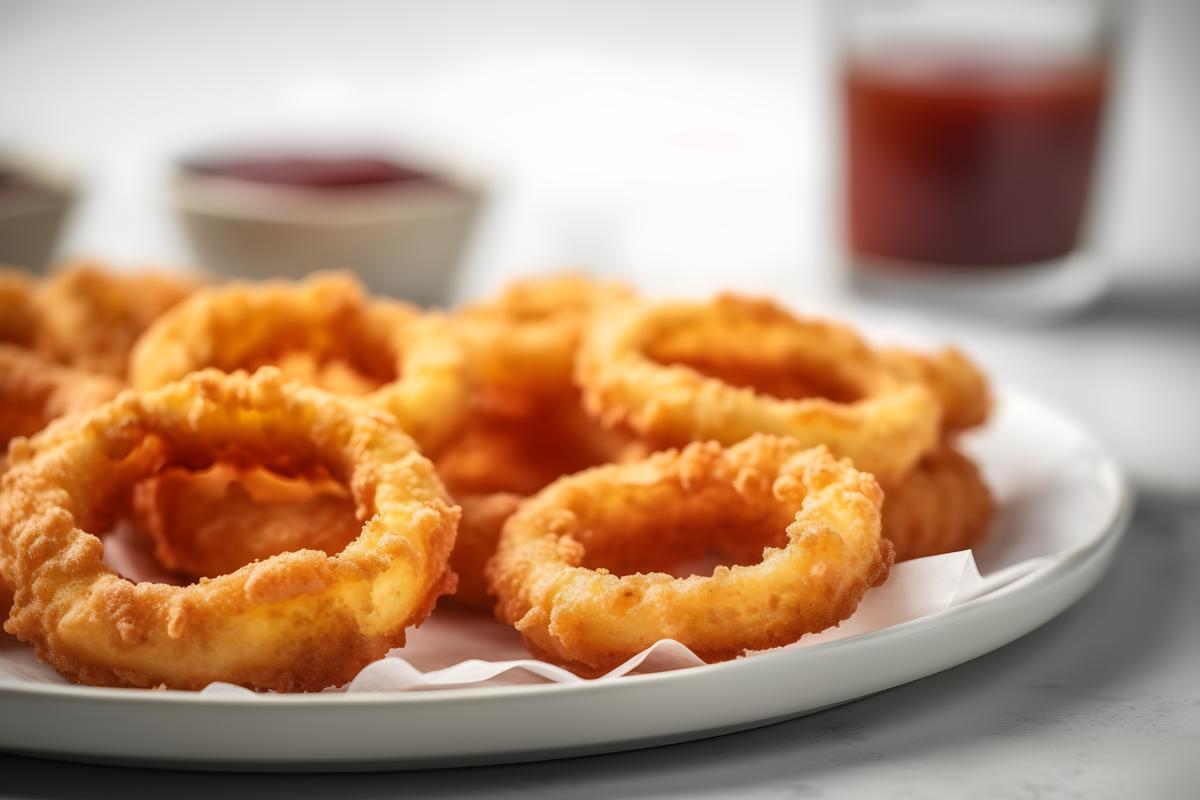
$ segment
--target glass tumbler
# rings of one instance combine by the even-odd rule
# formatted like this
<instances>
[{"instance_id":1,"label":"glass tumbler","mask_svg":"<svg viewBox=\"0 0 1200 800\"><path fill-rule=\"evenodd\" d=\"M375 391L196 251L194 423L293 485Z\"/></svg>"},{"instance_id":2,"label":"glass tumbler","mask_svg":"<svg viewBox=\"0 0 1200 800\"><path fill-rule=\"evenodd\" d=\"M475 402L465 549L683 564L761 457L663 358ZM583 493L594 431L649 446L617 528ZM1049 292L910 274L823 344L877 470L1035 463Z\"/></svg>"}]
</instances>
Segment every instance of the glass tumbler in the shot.
<instances>
[{"instance_id":1,"label":"glass tumbler","mask_svg":"<svg viewBox=\"0 0 1200 800\"><path fill-rule=\"evenodd\" d=\"M843 113L843 230L847 261L856 285L888 295L937 302L962 308L1022 312L1060 311L1085 304L1102 290L1105 279L1092 251L1090 222L1119 29L1117 4L1108 0L852 0L844 5L839 76Z\"/></svg>"}]
</instances>

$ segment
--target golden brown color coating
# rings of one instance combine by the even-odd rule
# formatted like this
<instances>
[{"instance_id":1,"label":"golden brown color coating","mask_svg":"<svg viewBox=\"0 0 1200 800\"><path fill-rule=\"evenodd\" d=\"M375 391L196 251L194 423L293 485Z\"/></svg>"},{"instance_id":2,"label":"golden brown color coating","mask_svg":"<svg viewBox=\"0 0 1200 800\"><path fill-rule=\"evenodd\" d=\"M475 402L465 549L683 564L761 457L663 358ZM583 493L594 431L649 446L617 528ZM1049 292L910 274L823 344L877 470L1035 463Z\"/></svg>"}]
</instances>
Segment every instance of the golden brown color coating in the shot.
<instances>
[{"instance_id":1,"label":"golden brown color coating","mask_svg":"<svg viewBox=\"0 0 1200 800\"><path fill-rule=\"evenodd\" d=\"M138 528L152 540L159 565L190 580L229 574L247 564L285 552L307 549L335 555L358 536L361 526L348 490L331 480L287 479L262 470L242 469L220 464L198 472L175 468L164 471L135 485L131 504Z\"/></svg>"},{"instance_id":2,"label":"golden brown color coating","mask_svg":"<svg viewBox=\"0 0 1200 800\"><path fill-rule=\"evenodd\" d=\"M439 474L453 494L484 494L496 492L509 492L527 495L539 490L561 476L587 468L624 459L634 445L629 437L603 428L576 406L565 403L561 406L545 408L541 414L518 418L480 412L475 414L456 438L450 442L436 460Z\"/></svg>"},{"instance_id":3,"label":"golden brown color coating","mask_svg":"<svg viewBox=\"0 0 1200 800\"><path fill-rule=\"evenodd\" d=\"M882 492L875 480L819 448L807 449L797 440L757 435L725 450L712 441L656 454L640 462L600 467L561 479L525 502L506 523L488 573L498 598L497 616L516 627L533 653L587 675L609 670L662 638L676 639L707 661L733 658L747 650L780 646L836 624L852 614L866 590L887 578L892 548L880 535ZM709 576L676 577L668 571L714 552L722 562ZM755 563L738 564L756 548Z\"/></svg>"},{"instance_id":4,"label":"golden brown color coating","mask_svg":"<svg viewBox=\"0 0 1200 800\"><path fill-rule=\"evenodd\" d=\"M631 290L621 284L597 281L582 275L563 274L555 276L518 281L505 288L497 298L463 307L452 316L453 327L466 349L471 370L493 412L502 413L507 410L521 416L544 404L575 403L574 364L583 327L591 316L612 303L632 298Z\"/></svg>"},{"instance_id":5,"label":"golden brown color coating","mask_svg":"<svg viewBox=\"0 0 1200 800\"><path fill-rule=\"evenodd\" d=\"M73 680L87 684L198 689L215 680L280 691L317 690L349 680L367 663L404 642L406 629L426 618L438 596L453 589L453 573L446 567L459 516L431 466L391 417L355 400L283 381L277 370L265 369L252 376L205 371L151 392L127 392L93 412L61 420L30 440L18 440L10 450L10 467L0 481L0 566L16 592L6 630L33 645L39 657ZM362 525L359 536L335 557L311 549L279 555L223 576L184 587L129 582L102 564L103 542L90 532L104 530L129 487L163 467L202 468L218 461L260 466L281 475L301 477L324 471L350 490Z\"/></svg>"},{"instance_id":6,"label":"golden brown color coating","mask_svg":"<svg viewBox=\"0 0 1200 800\"><path fill-rule=\"evenodd\" d=\"M450 559L451 567L458 577L456 593L444 599L451 604L472 611L489 612L495 604L485 572L487 562L494 555L504 523L516 510L522 499L520 495L502 492L492 494L459 496L455 499L460 504L462 511L457 540Z\"/></svg>"},{"instance_id":7,"label":"golden brown color coating","mask_svg":"<svg viewBox=\"0 0 1200 800\"><path fill-rule=\"evenodd\" d=\"M493 553L503 523L524 496L537 491L563 475L627 457L634 446L630 436L604 428L582 410L579 392L573 381L574 362L582 329L589 317L611 303L632 298L631 290L619 284L593 280L581 275L565 274L512 283L497 297L462 308L451 317L454 331L465 346L474 387L469 418L436 459L438 473L464 509L452 565L459 576L459 588L450 601L457 606L482 612L493 606L483 566Z\"/></svg>"},{"instance_id":8,"label":"golden brown color coating","mask_svg":"<svg viewBox=\"0 0 1200 800\"><path fill-rule=\"evenodd\" d=\"M978 367L960 350L952 347L930 354L897 349L881 350L881 356L887 367L905 379L920 381L929 387L941 405L943 429L950 432L959 431L978 426L986 422L991 406L991 394L986 378Z\"/></svg>"},{"instance_id":9,"label":"golden brown color coating","mask_svg":"<svg viewBox=\"0 0 1200 800\"><path fill-rule=\"evenodd\" d=\"M948 445L941 445L925 457L896 487L887 489L883 512L883 535L893 543L897 561L901 561L971 548L985 536L994 511L992 496L977 467L965 456Z\"/></svg>"},{"instance_id":10,"label":"golden brown color coating","mask_svg":"<svg viewBox=\"0 0 1200 800\"><path fill-rule=\"evenodd\" d=\"M35 282L29 274L19 269L0 267L0 342L25 347L32 347L36 333L37 319L34 304Z\"/></svg>"},{"instance_id":11,"label":"golden brown color coating","mask_svg":"<svg viewBox=\"0 0 1200 800\"><path fill-rule=\"evenodd\" d=\"M236 283L200 292L158 321L138 342L131 363L131 383L138 388L154 388L209 366L228 372L273 365L328 388L363 396L366 401L395 415L404 429L431 453L460 427L468 403L463 356L444 319L395 301L369 299L357 281L346 274L322 273L296 283L273 281L254 284Z\"/></svg>"},{"instance_id":12,"label":"golden brown color coating","mask_svg":"<svg viewBox=\"0 0 1200 800\"><path fill-rule=\"evenodd\" d=\"M659 446L712 439L730 445L759 432L794 437L807 446L822 444L887 482L902 477L938 440L939 405L924 383L899 377L848 327L823 321L798 319L769 301L722 295L709 302L630 303L591 320L577 359L577 380L583 389L586 408L609 425L627 427Z\"/></svg>"},{"instance_id":13,"label":"golden brown color coating","mask_svg":"<svg viewBox=\"0 0 1200 800\"><path fill-rule=\"evenodd\" d=\"M155 320L198 288L199 283L191 277L162 274L119 274L92 262L75 262L60 267L41 284L36 295L37 317L36 349L54 361L88 371L97 372L124 379L128 372L129 355L137 339Z\"/></svg>"},{"instance_id":14,"label":"golden brown color coating","mask_svg":"<svg viewBox=\"0 0 1200 800\"><path fill-rule=\"evenodd\" d=\"M2 469L4 449L14 437L34 434L58 417L91 409L114 397L124 387L121 382L104 375L94 374L50 363L33 352L13 346L0 344L0 469Z\"/></svg>"},{"instance_id":15,"label":"golden brown color coating","mask_svg":"<svg viewBox=\"0 0 1200 800\"><path fill-rule=\"evenodd\" d=\"M566 403L557 407L549 406L539 415L515 417L477 412L460 435L451 441L435 463L439 474L464 511L458 539L451 563L459 578L459 589L450 600L457 606L482 611L490 610L492 603L482 568L493 552L502 522L512 511L521 497L536 492L558 478L589 467L629 458L637 449L626 437L604 429L577 407Z\"/></svg>"}]
</instances>

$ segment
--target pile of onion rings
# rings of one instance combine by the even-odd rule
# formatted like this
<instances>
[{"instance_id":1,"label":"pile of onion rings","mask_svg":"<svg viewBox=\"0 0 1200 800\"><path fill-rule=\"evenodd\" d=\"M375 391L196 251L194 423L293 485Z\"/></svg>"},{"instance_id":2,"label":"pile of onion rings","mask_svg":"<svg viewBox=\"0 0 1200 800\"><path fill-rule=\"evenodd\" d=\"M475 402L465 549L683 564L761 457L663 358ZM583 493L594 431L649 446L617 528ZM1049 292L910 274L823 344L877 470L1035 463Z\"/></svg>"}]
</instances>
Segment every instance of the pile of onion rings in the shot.
<instances>
[{"instance_id":1,"label":"pile of onion rings","mask_svg":"<svg viewBox=\"0 0 1200 800\"><path fill-rule=\"evenodd\" d=\"M891 562L973 547L985 536L994 508L986 483L959 443L962 433L987 422L991 398L983 373L956 348L932 352L874 346L845 324L802 317L766 300L724 294L706 302L648 302L623 285L569 275L521 281L496 296L444 313L371 296L349 275L323 272L300 282L218 283L150 274L124 276L76 263L43 280L0 269L0 445L12 441L0 469L0 596L14 590L7 628L65 676L82 683L195 689L220 680L260 690L314 691L345 683L444 602L495 617L518 630L533 654L586 675L600 675L663 637L676 639L710 662L788 643L848 618L868 590L886 578ZM171 583L133 583L101 562L105 534L119 524L130 527Z\"/></svg>"}]
</instances>

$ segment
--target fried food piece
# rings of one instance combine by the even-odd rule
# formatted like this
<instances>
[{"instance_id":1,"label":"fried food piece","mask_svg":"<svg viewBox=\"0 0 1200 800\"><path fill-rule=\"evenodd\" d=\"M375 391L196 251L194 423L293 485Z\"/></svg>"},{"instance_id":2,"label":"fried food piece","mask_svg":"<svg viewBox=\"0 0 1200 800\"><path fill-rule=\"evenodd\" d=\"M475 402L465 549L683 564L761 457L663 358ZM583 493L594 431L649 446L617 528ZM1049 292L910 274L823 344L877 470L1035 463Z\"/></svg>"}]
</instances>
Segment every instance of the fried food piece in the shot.
<instances>
[{"instance_id":1,"label":"fried food piece","mask_svg":"<svg viewBox=\"0 0 1200 800\"><path fill-rule=\"evenodd\" d=\"M60 421L33 439L15 441L0 489L0 564L16 593L6 630L32 645L40 658L71 679L84 684L199 689L215 680L262 690L313 691L348 681L364 666L405 641L405 629L424 620L440 595L453 590L454 578L447 566L459 515L432 468L392 417L359 401L284 381L277 370L265 369L252 376L205 371L150 392L127 392L93 412ZM133 485L167 467L199 469L220 461L260 467L290 478L326 473L350 491L362 524L358 537L334 557L311 549L277 555L222 576L183 587L127 581L102 564L103 543L91 532L105 529Z\"/></svg>"},{"instance_id":2,"label":"fried food piece","mask_svg":"<svg viewBox=\"0 0 1200 800\"><path fill-rule=\"evenodd\" d=\"M451 563L459 578L459 589L449 601L461 607L482 611L492 608L482 567L494 551L500 527L522 497L534 493L560 477L594 466L627 459L637 452L636 445L626 437L601 428L577 406L549 407L541 417L514 418L502 415L477 414L463 432L448 445L436 462L438 473L463 509L463 517Z\"/></svg>"},{"instance_id":3,"label":"fried food piece","mask_svg":"<svg viewBox=\"0 0 1200 800\"><path fill-rule=\"evenodd\" d=\"M134 488L132 506L137 527L151 539L157 561L166 569L191 580L227 574L253 562L293 550L312 549L334 556L358 535L360 527L349 493L334 482L284 479L261 470L245 471L222 464L200 472L173 468L141 482ZM492 604L484 574L485 563L493 554L503 524L522 500L518 494L499 492L486 495L467 495L456 498L463 511L449 565L458 577L457 590L443 601L474 611L490 611Z\"/></svg>"},{"instance_id":4,"label":"fried food piece","mask_svg":"<svg viewBox=\"0 0 1200 800\"><path fill-rule=\"evenodd\" d=\"M928 386L937 399L942 411L941 417L943 430L950 433L979 426L987 420L991 406L991 395L987 380L980 369L960 350L952 347L930 354L898 349L881 350L881 358L890 369L903 378L921 382Z\"/></svg>"},{"instance_id":5,"label":"fried food piece","mask_svg":"<svg viewBox=\"0 0 1200 800\"><path fill-rule=\"evenodd\" d=\"M435 461L440 475L463 508L463 519L452 563L459 576L459 588L450 602L474 610L488 610L492 604L482 567L494 552L500 528L524 495L532 494L565 474L628 457L637 446L629 435L604 429L584 412L572 375L580 335L586 319L610 303L633 297L629 289L618 284L598 282L576 274L520 281L506 288L497 298L463 308L451 317L454 330L465 346L475 386L468 421Z\"/></svg>"},{"instance_id":6,"label":"fried food piece","mask_svg":"<svg viewBox=\"0 0 1200 800\"><path fill-rule=\"evenodd\" d=\"M0 476L8 464L5 453L11 439L36 433L57 418L91 409L114 397L123 388L120 382L106 376L87 373L50 363L31 351L7 344L0 344ZM11 593L0 570L0 620L5 617L11 601Z\"/></svg>"},{"instance_id":7,"label":"fried food piece","mask_svg":"<svg viewBox=\"0 0 1200 800\"><path fill-rule=\"evenodd\" d=\"M823 321L799 319L768 301L722 295L707 303L671 302L648 305L631 303L593 319L586 331L577 362L577 375L587 409L611 427L627 427L659 447L713 439L729 446L759 432L796 438L806 446L821 444L887 483L899 480L937 441L940 427L939 408L930 390L920 382L901 378L883 365L877 355L848 327Z\"/></svg>"},{"instance_id":8,"label":"fried food piece","mask_svg":"<svg viewBox=\"0 0 1200 800\"><path fill-rule=\"evenodd\" d=\"M437 315L422 315L417 308L394 301L369 299L358 282L347 274L321 273L297 283L273 281L254 284L236 283L200 292L159 320L139 341L132 358L131 381L137 389L158 387L198 369L213 367L227 372L278 364L301 377L363 397L369 403L391 412L427 452L433 452L462 425L467 399L463 355L445 320Z\"/></svg>"},{"instance_id":9,"label":"fried food piece","mask_svg":"<svg viewBox=\"0 0 1200 800\"><path fill-rule=\"evenodd\" d=\"M485 495L461 495L456 498L462 509L457 541L450 559L451 567L458 577L457 590L445 600L455 606L474 611L486 612L492 609L494 602L485 573L486 564L494 554L504 524L519 506L522 496L512 493L499 492Z\"/></svg>"},{"instance_id":10,"label":"fried food piece","mask_svg":"<svg viewBox=\"0 0 1200 800\"><path fill-rule=\"evenodd\" d=\"M883 535L893 543L897 561L901 561L972 548L985 536L994 512L994 505L991 494L978 469L970 459L948 445L942 445L926 455L912 472L893 488L887 489L883 512Z\"/></svg>"},{"instance_id":11,"label":"fried food piece","mask_svg":"<svg viewBox=\"0 0 1200 800\"><path fill-rule=\"evenodd\" d=\"M37 327L37 319L33 300L36 284L29 274L19 269L0 267L0 342L25 347L32 347Z\"/></svg>"},{"instance_id":12,"label":"fried food piece","mask_svg":"<svg viewBox=\"0 0 1200 800\"><path fill-rule=\"evenodd\" d=\"M547 404L558 405L573 403L576 390L572 378L577 350L583 327L589 317L611 303L630 299L633 295L629 288L618 283L597 281L582 275L565 274L556 276L519 281L508 286L497 298L463 307L452 316L453 328L464 344L471 370L494 412L508 411L519 416Z\"/></svg>"},{"instance_id":13,"label":"fried food piece","mask_svg":"<svg viewBox=\"0 0 1200 800\"><path fill-rule=\"evenodd\" d=\"M56 418L91 409L114 397L124 387L121 382L107 376L89 373L50 363L31 351L0 343L0 472L4 466L3 451L14 437L32 435Z\"/></svg>"},{"instance_id":14,"label":"fried food piece","mask_svg":"<svg viewBox=\"0 0 1200 800\"><path fill-rule=\"evenodd\" d=\"M118 274L92 262L75 262L57 270L39 286L35 297L37 318L36 349L51 360L80 369L125 379L128 371L129 354L139 336L160 316L198 288L199 282L187 276L160 274Z\"/></svg>"},{"instance_id":15,"label":"fried food piece","mask_svg":"<svg viewBox=\"0 0 1200 800\"><path fill-rule=\"evenodd\" d=\"M625 459L635 443L630 437L601 428L577 405L566 404L544 410L542 415L519 418L481 413L475 414L460 433L436 460L439 474L453 494L484 494L507 492L525 495L534 493L563 475L590 467Z\"/></svg>"},{"instance_id":16,"label":"fried food piece","mask_svg":"<svg viewBox=\"0 0 1200 800\"><path fill-rule=\"evenodd\" d=\"M288 479L262 470L248 470L220 464L198 472L175 468L160 473L137 484L132 495L133 516L138 528L151 538L157 560L164 568L192 580L228 574L256 561L290 551L308 549L334 556L358 536L361 526L348 490L331 480Z\"/></svg>"},{"instance_id":17,"label":"fried food piece","mask_svg":"<svg viewBox=\"0 0 1200 800\"><path fill-rule=\"evenodd\" d=\"M780 646L834 625L852 614L866 590L886 579L892 559L891 546L880 534L881 491L874 478L831 456L825 448L806 449L798 440L756 435L726 450L713 442L691 444L681 451L659 452L640 462L600 467L561 479L525 502L504 525L498 549L486 572L498 598L497 617L518 629L533 654L587 675L608 671L662 638L676 639L708 662L734 658L745 651ZM708 576L677 577L669 571L713 551L723 562ZM738 564L752 543L758 548L756 563Z\"/></svg>"}]
</instances>

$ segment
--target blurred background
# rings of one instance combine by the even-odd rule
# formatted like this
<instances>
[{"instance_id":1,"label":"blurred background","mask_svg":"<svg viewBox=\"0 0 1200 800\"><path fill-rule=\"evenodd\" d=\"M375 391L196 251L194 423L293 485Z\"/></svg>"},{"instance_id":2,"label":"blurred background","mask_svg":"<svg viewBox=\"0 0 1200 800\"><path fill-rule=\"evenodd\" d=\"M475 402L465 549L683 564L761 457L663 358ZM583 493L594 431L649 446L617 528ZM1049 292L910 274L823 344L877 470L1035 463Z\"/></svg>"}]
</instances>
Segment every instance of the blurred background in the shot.
<instances>
[{"instance_id":1,"label":"blurred background","mask_svg":"<svg viewBox=\"0 0 1200 800\"><path fill-rule=\"evenodd\" d=\"M15 170L35 171L73 202L53 244L56 256L92 254L118 266L234 264L254 233L213 222L217 208L252 216L269 203L180 182L179 163L229 148L338 142L346 153L385 150L450 180L458 192L421 199L422 230L441 230L441 240L412 246L447 261L445 285L420 290L423 298L447 304L490 291L512 277L570 266L631 281L647 292L698 295L720 288L772 294L802 309L847 314L886 333L959 342L1004 381L1028 385L1079 416L1117 447L1144 490L1200 497L1200 426L1193 411L1200 382L1200 94L1200 5L1189 0L1129 1L1111 16L1116 42L1102 111L1105 119L1089 196L1086 272L1105 276L1071 299L1046 305L1051 289L1005 275L1005 287L941 291L942 280L868 288L854 280L844 236L846 4L830 2L634 1L262 2L73 2L6 0L0 7L0 145ZM310 225L328 214L287 206ZM355 210L376 219L394 208ZM347 253L345 267L372 255ZM1050 187L1062 177L1042 169Z\"/></svg>"}]
</instances>

